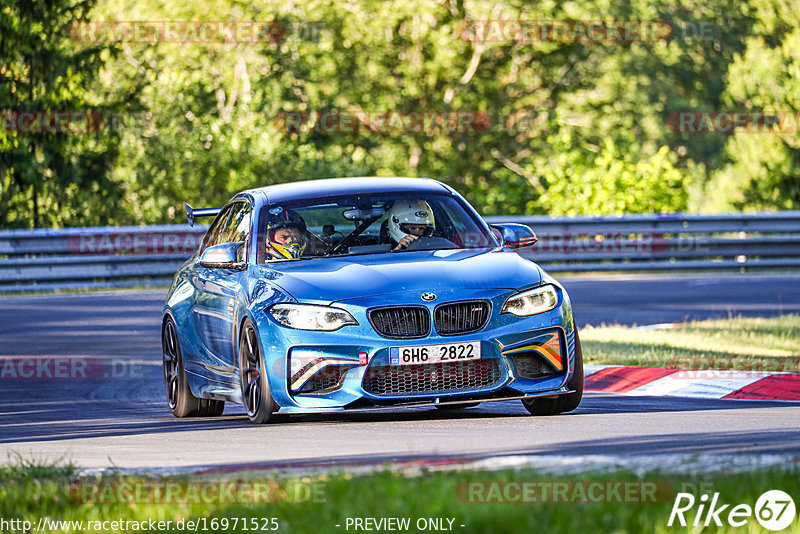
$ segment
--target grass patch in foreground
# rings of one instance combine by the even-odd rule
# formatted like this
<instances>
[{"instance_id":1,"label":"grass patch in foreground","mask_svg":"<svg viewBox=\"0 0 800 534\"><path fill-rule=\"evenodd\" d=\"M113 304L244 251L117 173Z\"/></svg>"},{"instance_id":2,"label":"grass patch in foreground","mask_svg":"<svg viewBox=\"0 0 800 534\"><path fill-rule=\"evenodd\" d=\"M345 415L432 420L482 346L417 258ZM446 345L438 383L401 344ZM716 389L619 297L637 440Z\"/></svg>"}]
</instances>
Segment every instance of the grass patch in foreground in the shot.
<instances>
[{"instance_id":1,"label":"grass patch in foreground","mask_svg":"<svg viewBox=\"0 0 800 534\"><path fill-rule=\"evenodd\" d=\"M57 532L97 532L88 521L172 521L170 532L181 519L186 531L187 520L204 521L208 532L262 532L261 526L276 518L279 532L310 533L346 532L347 518L410 518L409 532L420 532L415 525L419 518L451 519L453 532L475 533L564 532L686 532L687 528L666 527L677 492L689 492L699 499L702 494L720 492L719 504L745 504L754 507L760 494L776 488L796 497L800 492L798 471L769 469L749 473L721 475L636 474L624 471L565 476L546 475L529 470L488 472L474 471L423 474L414 478L388 472L359 477L340 475L280 481L288 498L255 504L237 503L188 503L116 502L111 504L82 502L81 489L83 484L108 484L117 492L125 483L132 492L139 486L171 482L205 485L237 483L236 479L182 478L149 479L141 477L107 475L100 478L76 478L71 468L0 468L0 517L29 521L36 526L45 515L51 520L84 521L80 524L43 530ZM559 502L496 502L505 498L519 501L521 493L511 483L526 482L536 490L527 494L540 500L546 487L550 496L560 487ZM724 513L721 518L725 526L715 532L755 532L762 529L753 516L745 529L727 526ZM273 482L266 474L250 475L238 482L250 484ZM782 532L800 533L800 524L796 515L793 524ZM687 521L694 521L697 505L686 514ZM113 501L117 493L98 493ZM288 488L316 487L306 492ZM137 530L118 526L117 531ZM255 518L258 529L249 528ZM238 528L233 528L233 520L238 520ZM292 493L308 498L291 497Z\"/></svg>"},{"instance_id":2,"label":"grass patch in foreground","mask_svg":"<svg viewBox=\"0 0 800 534\"><path fill-rule=\"evenodd\" d=\"M687 322L676 328L653 330L640 330L625 326L614 326L584 327L580 332L585 363L618 364L686 369L733 369L800 372L800 315L784 315L771 318L745 318L741 317Z\"/></svg>"}]
</instances>

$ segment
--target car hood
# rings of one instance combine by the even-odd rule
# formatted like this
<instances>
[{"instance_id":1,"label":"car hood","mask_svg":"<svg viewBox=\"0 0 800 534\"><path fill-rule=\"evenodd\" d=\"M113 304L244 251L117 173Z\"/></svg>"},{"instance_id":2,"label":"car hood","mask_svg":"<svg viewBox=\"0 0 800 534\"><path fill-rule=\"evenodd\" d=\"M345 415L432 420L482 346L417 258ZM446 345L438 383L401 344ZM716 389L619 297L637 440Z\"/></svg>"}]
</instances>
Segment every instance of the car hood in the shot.
<instances>
[{"instance_id":1,"label":"car hood","mask_svg":"<svg viewBox=\"0 0 800 534\"><path fill-rule=\"evenodd\" d=\"M471 290L496 288L510 290L534 286L541 283L543 273L536 264L508 250L496 249L489 251L485 250L455 250L421 251L325 258L276 263L261 266L262 275L301 302L328 303L368 296L410 291L429 292L464 289Z\"/></svg>"}]
</instances>

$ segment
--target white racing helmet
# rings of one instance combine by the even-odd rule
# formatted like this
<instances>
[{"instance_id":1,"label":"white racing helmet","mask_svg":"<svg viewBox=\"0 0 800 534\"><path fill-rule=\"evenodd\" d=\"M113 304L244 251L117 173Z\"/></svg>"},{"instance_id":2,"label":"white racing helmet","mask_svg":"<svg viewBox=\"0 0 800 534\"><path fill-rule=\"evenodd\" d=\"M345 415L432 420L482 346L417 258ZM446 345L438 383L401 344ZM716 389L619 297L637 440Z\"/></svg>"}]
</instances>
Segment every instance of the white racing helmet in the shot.
<instances>
[{"instance_id":1,"label":"white racing helmet","mask_svg":"<svg viewBox=\"0 0 800 534\"><path fill-rule=\"evenodd\" d=\"M411 234L404 229L406 224L425 225L428 227L425 235L430 235L435 226L434 215L432 210L429 204L422 200L414 200L412 201L400 200L395 202L389 212L388 227L389 236L396 242Z\"/></svg>"}]
</instances>

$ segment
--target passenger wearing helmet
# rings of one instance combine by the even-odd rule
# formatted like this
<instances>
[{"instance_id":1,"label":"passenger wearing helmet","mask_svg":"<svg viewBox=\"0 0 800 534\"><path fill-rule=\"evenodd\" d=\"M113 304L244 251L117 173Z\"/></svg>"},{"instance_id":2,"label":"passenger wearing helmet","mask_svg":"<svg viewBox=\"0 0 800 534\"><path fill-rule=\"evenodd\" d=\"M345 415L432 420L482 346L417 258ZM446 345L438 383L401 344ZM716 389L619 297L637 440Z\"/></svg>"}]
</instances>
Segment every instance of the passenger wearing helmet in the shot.
<instances>
[{"instance_id":1,"label":"passenger wearing helmet","mask_svg":"<svg viewBox=\"0 0 800 534\"><path fill-rule=\"evenodd\" d=\"M429 204L422 200L411 201L401 200L395 202L389 212L388 227L388 234L392 241L393 250L400 250L406 248L414 241L421 237L431 235L435 227L434 214Z\"/></svg>"},{"instance_id":2,"label":"passenger wearing helmet","mask_svg":"<svg viewBox=\"0 0 800 534\"><path fill-rule=\"evenodd\" d=\"M308 240L306 234L306 225L304 220L295 212L278 207L270 210L270 217L267 228L267 251L274 259L290 259L302 257L308 247Z\"/></svg>"}]
</instances>

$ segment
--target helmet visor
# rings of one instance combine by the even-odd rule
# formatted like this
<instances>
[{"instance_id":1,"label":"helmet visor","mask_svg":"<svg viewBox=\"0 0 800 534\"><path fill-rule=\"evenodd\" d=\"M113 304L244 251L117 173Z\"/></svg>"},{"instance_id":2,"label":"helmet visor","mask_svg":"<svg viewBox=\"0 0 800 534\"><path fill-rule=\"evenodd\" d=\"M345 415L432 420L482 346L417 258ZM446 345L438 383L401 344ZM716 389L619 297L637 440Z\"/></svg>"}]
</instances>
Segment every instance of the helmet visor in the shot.
<instances>
[{"instance_id":1,"label":"helmet visor","mask_svg":"<svg viewBox=\"0 0 800 534\"><path fill-rule=\"evenodd\" d=\"M402 223L398 225L402 232L409 235L413 235L423 237L429 237L433 232L434 228L431 226L423 224L406 223Z\"/></svg>"}]
</instances>

